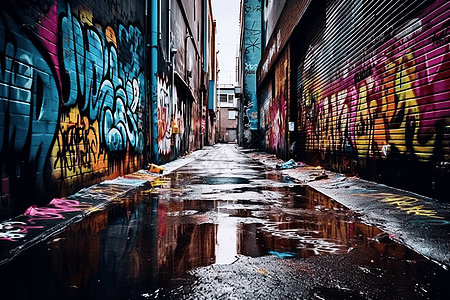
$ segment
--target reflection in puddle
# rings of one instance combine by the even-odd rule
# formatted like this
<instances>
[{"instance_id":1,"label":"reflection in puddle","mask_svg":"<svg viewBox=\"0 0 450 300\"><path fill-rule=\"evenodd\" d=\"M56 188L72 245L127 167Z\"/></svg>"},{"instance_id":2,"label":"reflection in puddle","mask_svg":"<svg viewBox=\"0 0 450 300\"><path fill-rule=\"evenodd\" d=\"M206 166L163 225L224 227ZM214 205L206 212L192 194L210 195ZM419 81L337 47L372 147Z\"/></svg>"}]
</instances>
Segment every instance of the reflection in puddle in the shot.
<instances>
[{"instance_id":1,"label":"reflection in puddle","mask_svg":"<svg viewBox=\"0 0 450 300\"><path fill-rule=\"evenodd\" d=\"M215 262L218 264L229 264L236 261L238 252L237 251L237 243L238 245L237 236L237 224L235 219L231 218L224 218L224 221L219 222L217 234L217 241L216 245L217 249Z\"/></svg>"},{"instance_id":2,"label":"reflection in puddle","mask_svg":"<svg viewBox=\"0 0 450 300\"><path fill-rule=\"evenodd\" d=\"M240 254L247 255L254 257L269 254L275 255L282 258L293 257L307 257L315 255L336 254L343 254L383 232L377 228L358 222L357 218L342 206L328 198L317 195L312 190L308 190L309 197L303 197L304 204L296 206L302 208L272 208L268 210L251 214L262 221L258 224L241 224L239 234Z\"/></svg>"},{"instance_id":3,"label":"reflection in puddle","mask_svg":"<svg viewBox=\"0 0 450 300\"><path fill-rule=\"evenodd\" d=\"M296 185L273 172L266 177L247 180L213 179L210 184L215 192L211 193L202 181L201 188L191 182L196 177L187 171L162 178L142 192L136 193L133 197L114 202L105 210L96 212L57 236L49 243L24 252L21 257L2 267L0 273L8 274L7 278L1 278L3 283L30 296L40 296L36 289L42 292L51 291L56 295L71 295L73 299L118 299L157 290L176 282L183 282L189 279L187 272L198 267L216 264L231 264L241 255L256 257L270 255L281 259L292 258L304 258L317 255L344 254L358 247L370 247L376 255L372 257L373 267L361 266L363 272L377 275L378 265L389 269L389 262L381 258L381 253L385 257L401 260L421 260L417 254L393 242L379 229L359 222L358 217L336 202L313 191ZM23 284L13 280L20 277L26 282L32 278L36 281L33 285ZM267 184L269 178L279 180L273 184ZM28 270L29 265L38 267Z\"/></svg>"},{"instance_id":4,"label":"reflection in puddle","mask_svg":"<svg viewBox=\"0 0 450 300\"><path fill-rule=\"evenodd\" d=\"M184 179L194 178L190 173L177 173L171 184L163 187L158 197L158 213L160 238L164 237L164 245L178 243L178 232L186 232L181 229L187 223L196 226L209 224L215 228L209 232L212 236L207 239L211 241L208 249L193 255L208 256L202 260L211 263L227 264L236 260L237 255L256 257L267 255L274 255L280 258L304 258L315 255L344 254L355 248L367 245L376 237L384 232L379 229L360 222L355 214L331 199L309 189L295 185L288 181L283 185L257 185L247 186L245 181L243 184L225 188L227 192L223 198L220 191L210 196L207 190L198 196L202 200L193 200L191 191L183 193L183 187L188 184ZM188 238L192 244L203 243L192 235ZM391 246L384 243L376 243L375 248ZM268 177L273 177L278 180L284 179L271 173ZM163 255L171 255L171 250L166 248ZM214 181L211 185L218 184Z\"/></svg>"}]
</instances>

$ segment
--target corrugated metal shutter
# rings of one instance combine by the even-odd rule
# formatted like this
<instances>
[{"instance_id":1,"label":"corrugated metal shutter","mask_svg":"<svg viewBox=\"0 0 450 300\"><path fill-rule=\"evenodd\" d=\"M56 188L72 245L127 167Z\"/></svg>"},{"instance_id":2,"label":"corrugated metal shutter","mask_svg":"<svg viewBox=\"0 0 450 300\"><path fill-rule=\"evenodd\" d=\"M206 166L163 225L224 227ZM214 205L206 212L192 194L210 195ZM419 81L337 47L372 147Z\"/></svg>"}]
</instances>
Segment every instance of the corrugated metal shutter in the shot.
<instances>
[{"instance_id":1,"label":"corrugated metal shutter","mask_svg":"<svg viewBox=\"0 0 450 300\"><path fill-rule=\"evenodd\" d=\"M304 149L313 157L320 152L319 162L336 163L335 158L340 156L338 169L347 169L341 163L345 160L354 160L360 170L378 176L368 167L389 159L408 162L428 162L445 166L450 160L450 4L447 0L425 1L413 0L401 1L327 0L325 19L309 25L308 31L298 33L304 38L303 53L299 53L297 80L298 93L301 104L299 129L305 131Z\"/></svg>"}]
</instances>

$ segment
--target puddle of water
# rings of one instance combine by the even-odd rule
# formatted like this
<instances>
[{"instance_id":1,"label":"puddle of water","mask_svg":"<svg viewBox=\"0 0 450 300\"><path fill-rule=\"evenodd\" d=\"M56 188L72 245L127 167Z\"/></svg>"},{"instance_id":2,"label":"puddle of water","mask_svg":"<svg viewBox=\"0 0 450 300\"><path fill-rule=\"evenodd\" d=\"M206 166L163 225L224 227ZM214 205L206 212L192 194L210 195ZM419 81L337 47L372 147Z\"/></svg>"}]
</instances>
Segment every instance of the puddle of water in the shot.
<instances>
[{"instance_id":1,"label":"puddle of water","mask_svg":"<svg viewBox=\"0 0 450 300\"><path fill-rule=\"evenodd\" d=\"M213 254L206 261L217 263L227 263L236 259L235 255L246 255L254 257L266 255L273 255L284 258L289 257L303 258L316 255L335 254L345 254L353 249L367 244L383 232L378 228L361 223L355 214L331 199L304 187L296 185L269 171L267 177L287 184L279 186L255 185L248 186L249 180L244 181L237 177L203 177L201 181L210 185L230 184L235 186L226 188L228 192L222 195L217 192L199 200L192 200L190 193L183 193L184 180L193 178L192 174L187 172L174 174L172 180L166 179L167 185L160 190L158 214L163 214L161 223L163 227L171 221L170 226L179 227L185 222L196 224L214 224L215 230L211 231L214 243L209 245L215 249L207 252ZM169 232L179 232L178 227ZM173 235L171 243L178 238ZM228 258L222 260L225 252ZM193 244L197 242L191 238ZM406 252L400 249L399 253Z\"/></svg>"},{"instance_id":2,"label":"puddle of water","mask_svg":"<svg viewBox=\"0 0 450 300\"><path fill-rule=\"evenodd\" d=\"M190 280L187 272L198 267L216 264L231 264L241 255L256 257L271 255L277 259L302 258L319 255L344 254L358 247L368 247L376 254L373 259L374 266L390 265L382 256L399 260L417 261L423 259L413 252L386 239L380 229L361 223L356 215L330 199L277 176L278 185L272 186L259 183L255 180L227 182L227 189L233 196L229 201L213 195L196 192L196 186L187 184L194 177L190 172L176 172L131 197L112 203L107 210L95 212L88 218L74 225L48 242L24 252L16 259L0 268L2 286L8 286L24 295L21 299L30 297L52 299L47 296L50 290L55 299L62 296L66 299L119 299L141 294L145 291L156 291L162 287ZM377 267L364 267L364 271L376 275ZM219 185L215 178L209 185ZM228 194L223 190L219 196Z\"/></svg>"},{"instance_id":3,"label":"puddle of water","mask_svg":"<svg viewBox=\"0 0 450 300\"><path fill-rule=\"evenodd\" d=\"M207 177L199 178L199 180L203 183L210 185L219 185L238 184L247 184L251 182L248 179L240 177L216 177L211 176Z\"/></svg>"}]
</instances>

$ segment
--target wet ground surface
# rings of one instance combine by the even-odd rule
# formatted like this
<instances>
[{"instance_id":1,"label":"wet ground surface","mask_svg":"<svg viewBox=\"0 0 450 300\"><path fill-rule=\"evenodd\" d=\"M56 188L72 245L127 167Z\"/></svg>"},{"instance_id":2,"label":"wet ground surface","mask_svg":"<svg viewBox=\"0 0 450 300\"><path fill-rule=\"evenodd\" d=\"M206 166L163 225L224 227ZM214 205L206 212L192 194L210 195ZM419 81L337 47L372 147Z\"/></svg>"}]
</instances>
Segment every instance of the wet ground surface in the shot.
<instances>
[{"instance_id":1,"label":"wet ground surface","mask_svg":"<svg viewBox=\"0 0 450 300\"><path fill-rule=\"evenodd\" d=\"M218 145L199 158L172 173L153 182L139 192L111 203L106 209L98 211L59 234L23 252L10 262L0 266L0 287L7 299L264 299L447 299L450 292L450 272L396 242L377 227L364 224L359 216L338 203L284 176L280 172L253 161L229 145Z\"/></svg>"}]
</instances>

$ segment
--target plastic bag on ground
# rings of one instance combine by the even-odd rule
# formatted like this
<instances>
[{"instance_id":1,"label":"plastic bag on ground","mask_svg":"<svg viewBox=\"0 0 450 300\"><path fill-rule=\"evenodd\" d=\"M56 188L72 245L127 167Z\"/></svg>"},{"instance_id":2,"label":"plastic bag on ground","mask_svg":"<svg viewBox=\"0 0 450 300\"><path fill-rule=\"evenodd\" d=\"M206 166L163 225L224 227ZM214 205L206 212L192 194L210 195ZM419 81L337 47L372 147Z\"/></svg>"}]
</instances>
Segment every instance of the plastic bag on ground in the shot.
<instances>
[{"instance_id":1,"label":"plastic bag on ground","mask_svg":"<svg viewBox=\"0 0 450 300\"><path fill-rule=\"evenodd\" d=\"M290 160L282 164L280 164L276 165L276 168L279 169L288 169L295 168L299 166L297 162L296 162L292 159L290 159Z\"/></svg>"}]
</instances>

